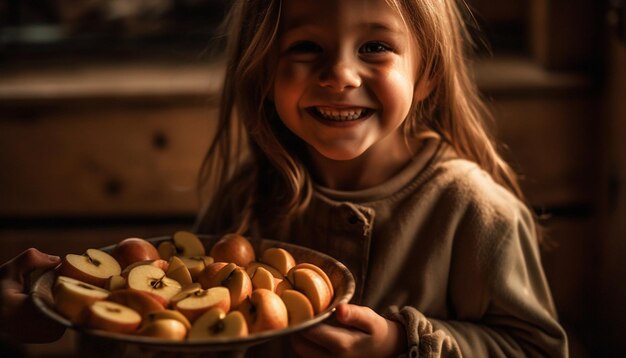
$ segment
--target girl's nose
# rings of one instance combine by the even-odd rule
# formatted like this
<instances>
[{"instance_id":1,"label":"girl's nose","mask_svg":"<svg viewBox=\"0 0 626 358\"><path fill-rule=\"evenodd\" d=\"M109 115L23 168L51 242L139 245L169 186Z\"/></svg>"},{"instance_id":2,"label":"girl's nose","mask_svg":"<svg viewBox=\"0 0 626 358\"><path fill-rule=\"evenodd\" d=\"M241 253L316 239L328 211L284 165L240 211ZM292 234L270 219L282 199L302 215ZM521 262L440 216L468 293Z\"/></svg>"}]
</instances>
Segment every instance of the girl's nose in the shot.
<instances>
[{"instance_id":1,"label":"girl's nose","mask_svg":"<svg viewBox=\"0 0 626 358\"><path fill-rule=\"evenodd\" d=\"M330 61L322 70L319 77L320 86L335 90L340 92L350 88L357 88L361 86L361 78L356 67L343 59L339 59L334 61Z\"/></svg>"}]
</instances>

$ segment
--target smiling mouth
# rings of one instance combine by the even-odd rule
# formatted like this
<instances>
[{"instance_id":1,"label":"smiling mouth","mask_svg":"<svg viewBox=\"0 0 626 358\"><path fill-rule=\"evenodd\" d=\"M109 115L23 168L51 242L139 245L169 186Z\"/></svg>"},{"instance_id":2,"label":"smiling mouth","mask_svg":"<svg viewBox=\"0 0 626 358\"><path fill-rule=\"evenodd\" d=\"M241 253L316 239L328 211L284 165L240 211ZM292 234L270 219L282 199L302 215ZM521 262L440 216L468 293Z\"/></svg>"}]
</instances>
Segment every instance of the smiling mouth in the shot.
<instances>
[{"instance_id":1,"label":"smiling mouth","mask_svg":"<svg viewBox=\"0 0 626 358\"><path fill-rule=\"evenodd\" d=\"M307 110L314 116L320 119L327 121L342 122L346 122L358 120L363 119L371 115L374 111L373 109L363 108L354 108L340 109L324 107L309 107Z\"/></svg>"}]
</instances>

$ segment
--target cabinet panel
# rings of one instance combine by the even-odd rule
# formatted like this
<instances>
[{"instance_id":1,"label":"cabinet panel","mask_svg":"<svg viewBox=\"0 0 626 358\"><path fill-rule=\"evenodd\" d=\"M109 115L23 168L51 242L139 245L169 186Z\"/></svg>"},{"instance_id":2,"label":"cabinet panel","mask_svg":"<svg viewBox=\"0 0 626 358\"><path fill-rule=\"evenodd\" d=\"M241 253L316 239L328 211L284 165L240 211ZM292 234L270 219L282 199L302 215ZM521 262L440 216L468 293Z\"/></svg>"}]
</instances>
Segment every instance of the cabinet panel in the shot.
<instances>
[{"instance_id":1,"label":"cabinet panel","mask_svg":"<svg viewBox=\"0 0 626 358\"><path fill-rule=\"evenodd\" d=\"M77 109L65 108L28 116L18 112L0 121L0 166L5 172L0 178L0 194L4 204L0 208L0 216L39 216L148 215L161 214L174 215L194 213L197 209L196 176L214 129L211 118L215 118L215 111L207 106L166 106L155 108L114 106L110 107L97 106Z\"/></svg>"}]
</instances>

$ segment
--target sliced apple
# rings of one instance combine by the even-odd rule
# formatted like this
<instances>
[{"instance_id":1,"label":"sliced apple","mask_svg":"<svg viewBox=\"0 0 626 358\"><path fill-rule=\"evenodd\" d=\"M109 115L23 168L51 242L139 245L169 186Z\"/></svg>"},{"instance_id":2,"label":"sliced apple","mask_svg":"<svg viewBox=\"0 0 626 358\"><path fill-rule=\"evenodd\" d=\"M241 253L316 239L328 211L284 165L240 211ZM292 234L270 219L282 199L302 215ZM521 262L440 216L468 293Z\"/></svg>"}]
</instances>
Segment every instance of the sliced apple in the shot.
<instances>
[{"instance_id":1,"label":"sliced apple","mask_svg":"<svg viewBox=\"0 0 626 358\"><path fill-rule=\"evenodd\" d=\"M96 301L104 300L109 296L110 292L100 287L96 286L65 276L58 276L53 289L54 307L58 312L74 324L80 323L82 311Z\"/></svg>"},{"instance_id":2,"label":"sliced apple","mask_svg":"<svg viewBox=\"0 0 626 358\"><path fill-rule=\"evenodd\" d=\"M209 287L213 287L222 286L228 288L230 295L231 308L235 309L249 296L252 291L252 284L249 276L245 271L234 263L229 263L220 270L215 275L209 283Z\"/></svg>"},{"instance_id":3,"label":"sliced apple","mask_svg":"<svg viewBox=\"0 0 626 358\"><path fill-rule=\"evenodd\" d=\"M229 263L223 262L213 262L205 267L202 272L198 275L197 282L201 284L204 289L211 287L210 284L214 279L215 275L225 266Z\"/></svg>"},{"instance_id":4,"label":"sliced apple","mask_svg":"<svg viewBox=\"0 0 626 358\"><path fill-rule=\"evenodd\" d=\"M158 319L143 326L138 330L137 335L162 339L180 341L185 340L187 333L187 329L185 325L178 320L174 319L169 319Z\"/></svg>"},{"instance_id":5,"label":"sliced apple","mask_svg":"<svg viewBox=\"0 0 626 358\"><path fill-rule=\"evenodd\" d=\"M161 257L162 258L167 260L172 256L185 256L189 257L196 256L206 256L206 251L204 245L197 235L187 231L178 231L173 235L171 240L167 240L160 243L158 247L158 251Z\"/></svg>"},{"instance_id":6,"label":"sliced apple","mask_svg":"<svg viewBox=\"0 0 626 358\"><path fill-rule=\"evenodd\" d=\"M284 303L288 313L288 317L289 327L306 321L314 317L314 312L312 304L306 296L299 291L286 289L280 296Z\"/></svg>"},{"instance_id":7,"label":"sliced apple","mask_svg":"<svg viewBox=\"0 0 626 358\"><path fill-rule=\"evenodd\" d=\"M251 333L255 333L270 330L282 329L288 327L288 314L285 305L280 297L270 290L264 289L255 289L252 293L249 298L244 301L240 306L238 310L242 313L246 321L248 328Z\"/></svg>"},{"instance_id":8,"label":"sliced apple","mask_svg":"<svg viewBox=\"0 0 626 358\"><path fill-rule=\"evenodd\" d=\"M166 272L169 268L169 262L165 260L161 259L157 259L155 260L147 260L135 262L129 265L124 269L122 270L121 275L122 277L126 278L128 277L128 273L134 268L141 265L150 265L161 269Z\"/></svg>"},{"instance_id":9,"label":"sliced apple","mask_svg":"<svg viewBox=\"0 0 626 358\"><path fill-rule=\"evenodd\" d=\"M188 318L190 322L194 322L197 318L205 312L213 308L220 308L226 312L230 311L231 305L230 298L230 294L227 288L223 287L214 287L204 290L196 291L188 297L176 302L175 309L181 312L184 316Z\"/></svg>"},{"instance_id":10,"label":"sliced apple","mask_svg":"<svg viewBox=\"0 0 626 358\"><path fill-rule=\"evenodd\" d=\"M59 275L71 277L84 282L100 287L104 287L109 277L121 274L121 268L118 262L112 256L105 252L97 249L88 249L83 255L67 254L64 258L58 270Z\"/></svg>"},{"instance_id":11,"label":"sliced apple","mask_svg":"<svg viewBox=\"0 0 626 358\"><path fill-rule=\"evenodd\" d=\"M254 249L249 240L238 234L227 234L215 243L211 250L210 256L212 256L216 262L223 262L234 263L242 267L248 266L250 262L252 262L256 260Z\"/></svg>"},{"instance_id":12,"label":"sliced apple","mask_svg":"<svg viewBox=\"0 0 626 358\"><path fill-rule=\"evenodd\" d=\"M176 280L166 277L165 273L162 269L149 265L140 265L131 270L128 275L127 284L129 288L145 292L147 292L163 299L166 306L172 297L181 291L182 287Z\"/></svg>"},{"instance_id":13,"label":"sliced apple","mask_svg":"<svg viewBox=\"0 0 626 358\"><path fill-rule=\"evenodd\" d=\"M323 278L327 285L332 297L334 294L334 288L332 283L327 274L318 266L314 264L310 263L300 263L295 266L291 269L302 268L306 268L312 270L316 272Z\"/></svg>"},{"instance_id":14,"label":"sliced apple","mask_svg":"<svg viewBox=\"0 0 626 358\"><path fill-rule=\"evenodd\" d=\"M294 289L293 287L287 278L281 280L277 283L274 292L280 296L285 290L292 289L290 290Z\"/></svg>"},{"instance_id":15,"label":"sliced apple","mask_svg":"<svg viewBox=\"0 0 626 358\"><path fill-rule=\"evenodd\" d=\"M142 327L147 325L150 323L160 319L174 319L179 321L184 324L187 330L191 329L191 324L187 318L183 314L176 310L168 309L161 310L153 311L148 313L144 316L144 320L142 322Z\"/></svg>"},{"instance_id":16,"label":"sliced apple","mask_svg":"<svg viewBox=\"0 0 626 358\"><path fill-rule=\"evenodd\" d=\"M208 256L194 256L190 257L180 257L186 267L187 267L194 282L197 281L200 272L204 270L206 266L214 262L212 257Z\"/></svg>"},{"instance_id":17,"label":"sliced apple","mask_svg":"<svg viewBox=\"0 0 626 358\"><path fill-rule=\"evenodd\" d=\"M126 279L120 275L113 275L108 279L106 284L104 288L110 291L114 291L126 288Z\"/></svg>"},{"instance_id":18,"label":"sliced apple","mask_svg":"<svg viewBox=\"0 0 626 358\"><path fill-rule=\"evenodd\" d=\"M277 284L276 279L268 270L264 268L259 266L255 271L251 278L252 285L253 289L263 288L267 289L274 292Z\"/></svg>"},{"instance_id":19,"label":"sliced apple","mask_svg":"<svg viewBox=\"0 0 626 358\"><path fill-rule=\"evenodd\" d=\"M254 261L255 262L251 262L246 268L246 271L250 277L252 277L258 267L262 267L266 270L270 272L275 278L279 279L283 279L284 277L277 269L269 265L260 262Z\"/></svg>"},{"instance_id":20,"label":"sliced apple","mask_svg":"<svg viewBox=\"0 0 626 358\"><path fill-rule=\"evenodd\" d=\"M190 296L196 292L200 291L204 288L198 283L193 283L190 285L182 288L180 292L175 295L171 298L170 303L173 306L175 306L177 302L178 302Z\"/></svg>"},{"instance_id":21,"label":"sliced apple","mask_svg":"<svg viewBox=\"0 0 626 358\"><path fill-rule=\"evenodd\" d=\"M168 269L166 272L167 277L171 278L179 282L183 288L192 284L193 280L189 270L181 258L176 256L172 256L169 260L169 264Z\"/></svg>"},{"instance_id":22,"label":"sliced apple","mask_svg":"<svg viewBox=\"0 0 626 358\"><path fill-rule=\"evenodd\" d=\"M87 316L85 326L91 329L97 329L112 332L126 334L136 331L140 324L142 319L141 315L134 310L126 306L110 301L98 301L90 305L87 311Z\"/></svg>"},{"instance_id":23,"label":"sliced apple","mask_svg":"<svg viewBox=\"0 0 626 358\"><path fill-rule=\"evenodd\" d=\"M285 276L291 268L295 266L296 262L292 255L286 250L281 248L267 248L263 253L261 260L261 262L265 263L275 268L280 272L282 276Z\"/></svg>"},{"instance_id":24,"label":"sliced apple","mask_svg":"<svg viewBox=\"0 0 626 358\"><path fill-rule=\"evenodd\" d=\"M302 267L298 268L294 267L288 274L288 279L295 290L302 292L310 301L316 315L328 307L332 299L332 295L326 282L318 272L311 269Z\"/></svg>"},{"instance_id":25,"label":"sliced apple","mask_svg":"<svg viewBox=\"0 0 626 358\"><path fill-rule=\"evenodd\" d=\"M227 314L221 308L215 308L206 312L195 321L189 333L188 338L190 341L219 338L229 338L244 337L248 335L248 330L246 321L240 311L232 311Z\"/></svg>"},{"instance_id":26,"label":"sliced apple","mask_svg":"<svg viewBox=\"0 0 626 358\"><path fill-rule=\"evenodd\" d=\"M115 302L128 307L138 312L143 317L152 312L165 310L164 301L158 298L153 295L143 291L130 289L123 289L121 290L114 291L108 296L107 301Z\"/></svg>"}]
</instances>

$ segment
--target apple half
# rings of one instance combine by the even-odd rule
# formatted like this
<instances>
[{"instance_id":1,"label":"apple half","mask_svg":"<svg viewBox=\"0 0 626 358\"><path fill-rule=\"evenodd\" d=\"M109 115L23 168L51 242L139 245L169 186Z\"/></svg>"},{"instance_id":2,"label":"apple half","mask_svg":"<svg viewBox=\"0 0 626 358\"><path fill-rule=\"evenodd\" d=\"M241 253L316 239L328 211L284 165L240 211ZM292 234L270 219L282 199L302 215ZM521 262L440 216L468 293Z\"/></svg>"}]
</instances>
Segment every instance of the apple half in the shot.
<instances>
[{"instance_id":1,"label":"apple half","mask_svg":"<svg viewBox=\"0 0 626 358\"><path fill-rule=\"evenodd\" d=\"M167 260L173 256L185 256L189 257L194 256L206 256L206 250L204 245L196 234L186 231L178 231L173 234L171 239L162 242L156 247L161 258Z\"/></svg>"},{"instance_id":2,"label":"apple half","mask_svg":"<svg viewBox=\"0 0 626 358\"><path fill-rule=\"evenodd\" d=\"M139 265L131 270L128 275L127 284L129 288L149 293L162 300L166 307L172 297L181 291L182 288L179 282L166 276L165 271L157 267L149 265Z\"/></svg>"},{"instance_id":3,"label":"apple half","mask_svg":"<svg viewBox=\"0 0 626 358\"><path fill-rule=\"evenodd\" d=\"M98 249L87 249L85 253L81 255L75 254L67 254L64 258L58 269L58 275L70 277L100 287L104 287L111 276L120 275L121 271L120 265L112 256L105 252Z\"/></svg>"},{"instance_id":4,"label":"apple half","mask_svg":"<svg viewBox=\"0 0 626 358\"><path fill-rule=\"evenodd\" d=\"M182 313L190 322L194 322L197 318L205 312L213 308L220 308L226 312L228 312L231 307L230 294L227 288L223 287L213 287L208 289L196 291L187 297L179 301L175 304L175 309Z\"/></svg>"},{"instance_id":5,"label":"apple half","mask_svg":"<svg viewBox=\"0 0 626 358\"><path fill-rule=\"evenodd\" d=\"M115 302L107 301L97 301L88 307L85 322L85 327L92 329L97 329L116 333L127 334L131 333L137 330L142 320L141 315L136 311L128 307Z\"/></svg>"},{"instance_id":6,"label":"apple half","mask_svg":"<svg viewBox=\"0 0 626 358\"><path fill-rule=\"evenodd\" d=\"M214 308L201 315L194 323L189 333L188 338L190 341L219 338L229 338L244 337L248 335L248 328L244 316L238 311L232 311L227 314L225 311L219 308Z\"/></svg>"}]
</instances>

